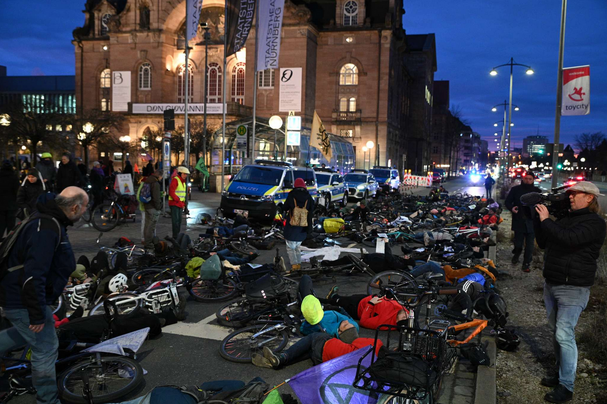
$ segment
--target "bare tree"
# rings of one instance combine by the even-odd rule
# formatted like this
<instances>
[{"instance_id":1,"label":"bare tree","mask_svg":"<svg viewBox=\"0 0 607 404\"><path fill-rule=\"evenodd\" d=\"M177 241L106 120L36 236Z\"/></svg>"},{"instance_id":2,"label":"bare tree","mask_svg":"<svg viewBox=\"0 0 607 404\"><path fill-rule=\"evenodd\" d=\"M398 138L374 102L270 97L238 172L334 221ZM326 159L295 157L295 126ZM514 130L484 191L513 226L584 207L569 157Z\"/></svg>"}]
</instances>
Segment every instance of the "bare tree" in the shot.
<instances>
[{"instance_id":1,"label":"bare tree","mask_svg":"<svg viewBox=\"0 0 607 404\"><path fill-rule=\"evenodd\" d=\"M461 139L461 135L463 131L469 129L468 122L467 120L463 118L463 114L460 105L452 105L450 109L450 115L447 120L446 126L445 141L447 147L449 158L449 172L448 176L451 177L451 173L455 167L456 172L460 153L462 148ZM453 162L455 156L455 166Z\"/></svg>"},{"instance_id":2,"label":"bare tree","mask_svg":"<svg viewBox=\"0 0 607 404\"><path fill-rule=\"evenodd\" d=\"M604 140L606 140L606 136L601 132L597 132L593 133L584 133L575 136L575 146L581 151L586 149L591 152L595 151Z\"/></svg>"}]
</instances>

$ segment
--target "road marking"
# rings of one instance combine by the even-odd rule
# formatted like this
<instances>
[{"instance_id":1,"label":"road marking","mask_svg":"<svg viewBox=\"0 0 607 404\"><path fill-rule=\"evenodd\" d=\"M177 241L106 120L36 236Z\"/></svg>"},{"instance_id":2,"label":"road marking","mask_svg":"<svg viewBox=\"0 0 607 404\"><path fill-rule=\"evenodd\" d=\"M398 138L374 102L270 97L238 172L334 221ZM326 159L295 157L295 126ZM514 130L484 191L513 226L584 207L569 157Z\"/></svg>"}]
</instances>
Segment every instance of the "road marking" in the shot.
<instances>
[{"instance_id":1,"label":"road marking","mask_svg":"<svg viewBox=\"0 0 607 404\"><path fill-rule=\"evenodd\" d=\"M180 322L165 327L161 330L165 333L184 336L221 341L231 333L233 332L233 329L209 323L217 317L213 314L196 323L190 323Z\"/></svg>"}]
</instances>

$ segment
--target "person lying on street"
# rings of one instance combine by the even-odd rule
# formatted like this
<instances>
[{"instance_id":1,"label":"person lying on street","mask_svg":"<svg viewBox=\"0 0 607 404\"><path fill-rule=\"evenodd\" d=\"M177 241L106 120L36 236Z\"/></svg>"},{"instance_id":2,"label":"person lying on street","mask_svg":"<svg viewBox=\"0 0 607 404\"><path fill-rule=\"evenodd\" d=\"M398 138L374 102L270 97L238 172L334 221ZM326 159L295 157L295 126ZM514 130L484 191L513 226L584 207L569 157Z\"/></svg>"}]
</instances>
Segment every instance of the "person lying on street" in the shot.
<instances>
[{"instance_id":1,"label":"person lying on street","mask_svg":"<svg viewBox=\"0 0 607 404\"><path fill-rule=\"evenodd\" d=\"M301 306L301 310L305 320L302 324L300 328L301 333L306 336L316 332L325 332L334 337L338 337L340 324L345 321L353 325L358 332L359 326L357 322L348 315L343 314L337 311L331 310L324 311L319 300L311 294L304 297Z\"/></svg>"},{"instance_id":2,"label":"person lying on street","mask_svg":"<svg viewBox=\"0 0 607 404\"><path fill-rule=\"evenodd\" d=\"M252 358L252 363L259 367L275 369L302 361L310 358L315 366L322 363L347 354L360 349L374 345L375 338L360 338L356 329L349 321L343 321L339 326L339 336L336 338L325 332L315 332L301 339L290 347L285 351L280 353L275 353L265 345L263 349L263 355L259 354L254 354ZM376 348L376 356L383 345L379 339Z\"/></svg>"}]
</instances>

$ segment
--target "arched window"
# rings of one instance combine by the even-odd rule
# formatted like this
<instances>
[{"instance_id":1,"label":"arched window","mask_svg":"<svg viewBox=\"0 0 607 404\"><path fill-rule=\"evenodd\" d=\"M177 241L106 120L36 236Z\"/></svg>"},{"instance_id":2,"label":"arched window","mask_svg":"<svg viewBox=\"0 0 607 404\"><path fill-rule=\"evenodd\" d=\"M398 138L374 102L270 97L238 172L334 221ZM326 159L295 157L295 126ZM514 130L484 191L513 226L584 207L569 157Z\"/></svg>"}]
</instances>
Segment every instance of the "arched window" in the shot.
<instances>
[{"instance_id":1,"label":"arched window","mask_svg":"<svg viewBox=\"0 0 607 404\"><path fill-rule=\"evenodd\" d=\"M180 65L177 70L177 102L181 103L185 102L186 93L185 88L185 65ZM192 69L192 65L193 64L189 63L188 74L188 102L193 102L193 84L194 79Z\"/></svg>"},{"instance_id":2,"label":"arched window","mask_svg":"<svg viewBox=\"0 0 607 404\"><path fill-rule=\"evenodd\" d=\"M342 66L340 70L340 85L358 85L358 71L357 66L351 63L349 63Z\"/></svg>"},{"instance_id":3,"label":"arched window","mask_svg":"<svg viewBox=\"0 0 607 404\"><path fill-rule=\"evenodd\" d=\"M105 88L110 88L111 84L111 72L109 68L106 68L101 72L100 77L100 88L104 89Z\"/></svg>"},{"instance_id":4,"label":"arched window","mask_svg":"<svg viewBox=\"0 0 607 404\"><path fill-rule=\"evenodd\" d=\"M103 111L110 111L110 98L111 76L111 71L109 68L105 68L100 74L100 108Z\"/></svg>"},{"instance_id":5,"label":"arched window","mask_svg":"<svg viewBox=\"0 0 607 404\"><path fill-rule=\"evenodd\" d=\"M239 62L233 67L232 72L232 91L231 102L237 102L240 104L244 104L245 86L245 63Z\"/></svg>"},{"instance_id":6,"label":"arched window","mask_svg":"<svg viewBox=\"0 0 607 404\"><path fill-rule=\"evenodd\" d=\"M107 35L109 31L109 21L112 16L112 14L107 13L109 14L105 14L101 17L100 26L100 35L103 36Z\"/></svg>"},{"instance_id":7,"label":"arched window","mask_svg":"<svg viewBox=\"0 0 607 404\"><path fill-rule=\"evenodd\" d=\"M151 64L145 61L139 68L139 76L138 81L140 90L151 90L152 81L151 68Z\"/></svg>"},{"instance_id":8,"label":"arched window","mask_svg":"<svg viewBox=\"0 0 607 404\"><path fill-rule=\"evenodd\" d=\"M343 26L350 26L357 25L358 15L358 2L351 0L345 2L343 12L344 10L343 17Z\"/></svg>"},{"instance_id":9,"label":"arched window","mask_svg":"<svg viewBox=\"0 0 607 404\"><path fill-rule=\"evenodd\" d=\"M340 98L340 102L339 109L340 112L344 112L347 111L348 105L348 99L344 97L342 98Z\"/></svg>"},{"instance_id":10,"label":"arched window","mask_svg":"<svg viewBox=\"0 0 607 404\"><path fill-rule=\"evenodd\" d=\"M207 71L207 102L212 103L222 103L222 70L220 66L216 63L209 63Z\"/></svg>"},{"instance_id":11,"label":"arched window","mask_svg":"<svg viewBox=\"0 0 607 404\"><path fill-rule=\"evenodd\" d=\"M348 105L348 110L349 112L353 112L356 111L356 99L355 97L351 97L349 100Z\"/></svg>"}]
</instances>

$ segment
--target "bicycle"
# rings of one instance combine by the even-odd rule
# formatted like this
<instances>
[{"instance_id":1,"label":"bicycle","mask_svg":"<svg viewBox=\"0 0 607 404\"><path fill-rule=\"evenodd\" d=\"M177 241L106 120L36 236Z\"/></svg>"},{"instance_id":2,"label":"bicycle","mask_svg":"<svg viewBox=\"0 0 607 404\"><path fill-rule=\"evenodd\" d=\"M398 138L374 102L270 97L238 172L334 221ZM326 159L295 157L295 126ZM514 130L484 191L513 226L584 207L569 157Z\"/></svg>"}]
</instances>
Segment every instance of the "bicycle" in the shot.
<instances>
[{"instance_id":1,"label":"bicycle","mask_svg":"<svg viewBox=\"0 0 607 404\"><path fill-rule=\"evenodd\" d=\"M114 191L113 191L117 196L117 198L109 203L104 203L96 207L91 214L91 222L96 229L102 232L106 232L112 230L118 225L126 222L127 219L132 219L136 222L136 213L137 203L132 195L119 195Z\"/></svg>"}]
</instances>

